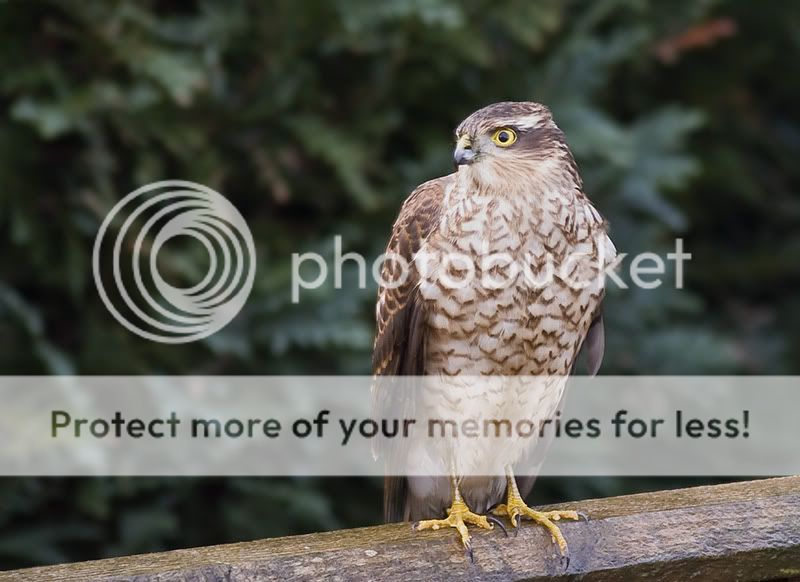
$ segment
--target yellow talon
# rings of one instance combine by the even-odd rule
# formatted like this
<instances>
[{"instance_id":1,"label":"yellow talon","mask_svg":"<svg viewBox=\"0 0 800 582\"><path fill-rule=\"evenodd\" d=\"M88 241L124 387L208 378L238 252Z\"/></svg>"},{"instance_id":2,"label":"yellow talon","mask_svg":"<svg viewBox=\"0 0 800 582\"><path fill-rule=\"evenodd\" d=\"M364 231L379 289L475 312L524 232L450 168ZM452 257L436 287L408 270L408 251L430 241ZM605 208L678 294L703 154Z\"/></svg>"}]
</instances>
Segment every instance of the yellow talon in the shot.
<instances>
[{"instance_id":1,"label":"yellow talon","mask_svg":"<svg viewBox=\"0 0 800 582\"><path fill-rule=\"evenodd\" d=\"M509 468L507 472L508 482L508 492L507 503L499 505L493 510L494 515L509 516L512 526L516 528L520 526L522 516L526 516L547 529L551 535L552 540L557 544L562 557L569 558L568 545L558 526L554 523L562 519L578 520L581 516L575 511L568 510L540 512L529 508L520 495L513 474Z\"/></svg>"},{"instance_id":2,"label":"yellow talon","mask_svg":"<svg viewBox=\"0 0 800 582\"><path fill-rule=\"evenodd\" d=\"M509 500L507 504L502 504L496 507L493 512L497 515L505 515L509 516L511 522L514 527L519 527L520 521L515 518L525 516L548 529L554 542L558 545L561 554L565 557L568 553L568 549L566 541L557 525L553 522L563 519L579 520L579 515L574 511L557 511L539 512L534 510L527 506L521 498L518 496Z\"/></svg>"},{"instance_id":3,"label":"yellow talon","mask_svg":"<svg viewBox=\"0 0 800 582\"><path fill-rule=\"evenodd\" d=\"M455 528L459 533L462 544L471 557L471 544L467 524L475 525L484 529L493 529L493 525L488 520L486 516L476 514L472 512L464 502L457 487L454 494L454 500L451 506L447 511L448 517L444 519L432 519L419 521L415 526L415 530L427 530L425 529L437 530L443 527Z\"/></svg>"}]
</instances>

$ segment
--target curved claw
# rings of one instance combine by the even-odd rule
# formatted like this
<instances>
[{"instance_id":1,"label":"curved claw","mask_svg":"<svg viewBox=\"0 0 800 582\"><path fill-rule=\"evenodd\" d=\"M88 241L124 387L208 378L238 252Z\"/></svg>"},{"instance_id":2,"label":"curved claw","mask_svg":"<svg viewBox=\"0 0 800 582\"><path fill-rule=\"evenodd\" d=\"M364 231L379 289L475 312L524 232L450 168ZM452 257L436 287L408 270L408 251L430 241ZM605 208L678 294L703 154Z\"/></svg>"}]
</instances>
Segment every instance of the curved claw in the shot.
<instances>
[{"instance_id":1,"label":"curved claw","mask_svg":"<svg viewBox=\"0 0 800 582\"><path fill-rule=\"evenodd\" d=\"M566 573L568 571L570 563L570 557L568 549L565 554L562 554L562 561L564 565L562 573Z\"/></svg>"},{"instance_id":2,"label":"curved claw","mask_svg":"<svg viewBox=\"0 0 800 582\"><path fill-rule=\"evenodd\" d=\"M515 528L515 537L518 537L520 529L522 517L521 514L516 514L512 520L513 522L514 520Z\"/></svg>"},{"instance_id":3,"label":"curved claw","mask_svg":"<svg viewBox=\"0 0 800 582\"><path fill-rule=\"evenodd\" d=\"M588 522L589 520L589 518L587 514L583 512L576 512L579 517L580 518Z\"/></svg>"},{"instance_id":4,"label":"curved claw","mask_svg":"<svg viewBox=\"0 0 800 582\"><path fill-rule=\"evenodd\" d=\"M504 533L506 537L509 537L508 532L501 520L490 514L486 514L486 520L500 527Z\"/></svg>"},{"instance_id":5,"label":"curved claw","mask_svg":"<svg viewBox=\"0 0 800 582\"><path fill-rule=\"evenodd\" d=\"M465 555L469 560L471 564L474 564L474 554L473 549L471 545L467 545L466 547L465 545Z\"/></svg>"}]
</instances>

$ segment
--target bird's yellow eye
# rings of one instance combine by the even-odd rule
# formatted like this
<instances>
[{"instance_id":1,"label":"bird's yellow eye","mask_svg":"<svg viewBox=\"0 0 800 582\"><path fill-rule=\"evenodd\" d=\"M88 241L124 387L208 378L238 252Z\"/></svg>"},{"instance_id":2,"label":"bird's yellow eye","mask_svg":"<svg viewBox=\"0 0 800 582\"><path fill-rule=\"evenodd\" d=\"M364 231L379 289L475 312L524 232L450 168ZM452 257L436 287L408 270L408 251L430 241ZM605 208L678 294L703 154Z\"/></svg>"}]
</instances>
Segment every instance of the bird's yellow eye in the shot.
<instances>
[{"instance_id":1,"label":"bird's yellow eye","mask_svg":"<svg viewBox=\"0 0 800 582\"><path fill-rule=\"evenodd\" d=\"M505 127L496 130L492 137L492 141L497 145L501 147L508 147L514 143L517 139L517 134L513 129Z\"/></svg>"}]
</instances>

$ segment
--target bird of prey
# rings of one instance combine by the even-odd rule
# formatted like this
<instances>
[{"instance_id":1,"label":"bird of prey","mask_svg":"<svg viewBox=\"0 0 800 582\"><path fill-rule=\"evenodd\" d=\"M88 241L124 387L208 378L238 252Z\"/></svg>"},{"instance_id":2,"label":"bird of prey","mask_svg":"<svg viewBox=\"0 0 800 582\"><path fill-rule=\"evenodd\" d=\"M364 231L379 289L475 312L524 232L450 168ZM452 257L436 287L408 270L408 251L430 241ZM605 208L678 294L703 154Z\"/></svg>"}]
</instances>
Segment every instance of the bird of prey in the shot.
<instances>
[{"instance_id":1,"label":"bird of prey","mask_svg":"<svg viewBox=\"0 0 800 582\"><path fill-rule=\"evenodd\" d=\"M576 164L564 137L546 106L532 102L501 102L482 108L465 119L455 130L454 173L420 184L404 202L390 236L386 256L399 256L413 268L400 278L402 261L385 260L376 311L377 326L372 369L376 377L395 376L481 377L490 376L569 376L581 348L587 355L587 367L592 375L599 368L604 346L601 306L604 293L602 274L617 254L607 234L607 224L584 193ZM418 520L416 530L455 527L466 550L472 555L467 524L491 530L493 521L486 513L508 517L515 529L524 516L547 528L564 556L568 546L554 521L579 518L575 511L537 512L523 502L536 476L515 477L514 466L525 455L524 444L510 452L503 475L480 477L455 474L430 480L396 474L385 478L384 507L386 521ZM455 389L440 395L440 401L423 403L445 411L472 407L477 412L518 408L532 416L554 415L564 392L557 389L534 403L510 392L477 393ZM445 265L442 257L448 253L474 259L475 276L458 288L442 284L441 275L460 271L453 263ZM555 264L555 275L533 285L523 270L541 273L547 259ZM505 286L486 285L482 270L505 276ZM396 403L407 395L390 395L380 384L373 398ZM496 252L506 258L488 267L478 259ZM419 264L422 255L435 264L422 269ZM574 283L567 274L591 282L585 285ZM509 267L522 264L516 276Z\"/></svg>"}]
</instances>

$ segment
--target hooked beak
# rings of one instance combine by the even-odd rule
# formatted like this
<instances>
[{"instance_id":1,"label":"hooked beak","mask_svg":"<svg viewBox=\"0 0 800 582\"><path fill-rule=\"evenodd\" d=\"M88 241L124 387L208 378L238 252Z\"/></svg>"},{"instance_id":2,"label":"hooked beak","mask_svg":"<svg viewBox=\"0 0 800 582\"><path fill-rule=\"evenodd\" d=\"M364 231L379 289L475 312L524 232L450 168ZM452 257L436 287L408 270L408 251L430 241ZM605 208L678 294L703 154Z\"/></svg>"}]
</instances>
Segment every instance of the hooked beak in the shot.
<instances>
[{"instance_id":1,"label":"hooked beak","mask_svg":"<svg viewBox=\"0 0 800 582\"><path fill-rule=\"evenodd\" d=\"M471 164L475 160L476 154L472 147L472 138L468 135L463 135L458 140L454 153L454 161L457 166Z\"/></svg>"}]
</instances>

